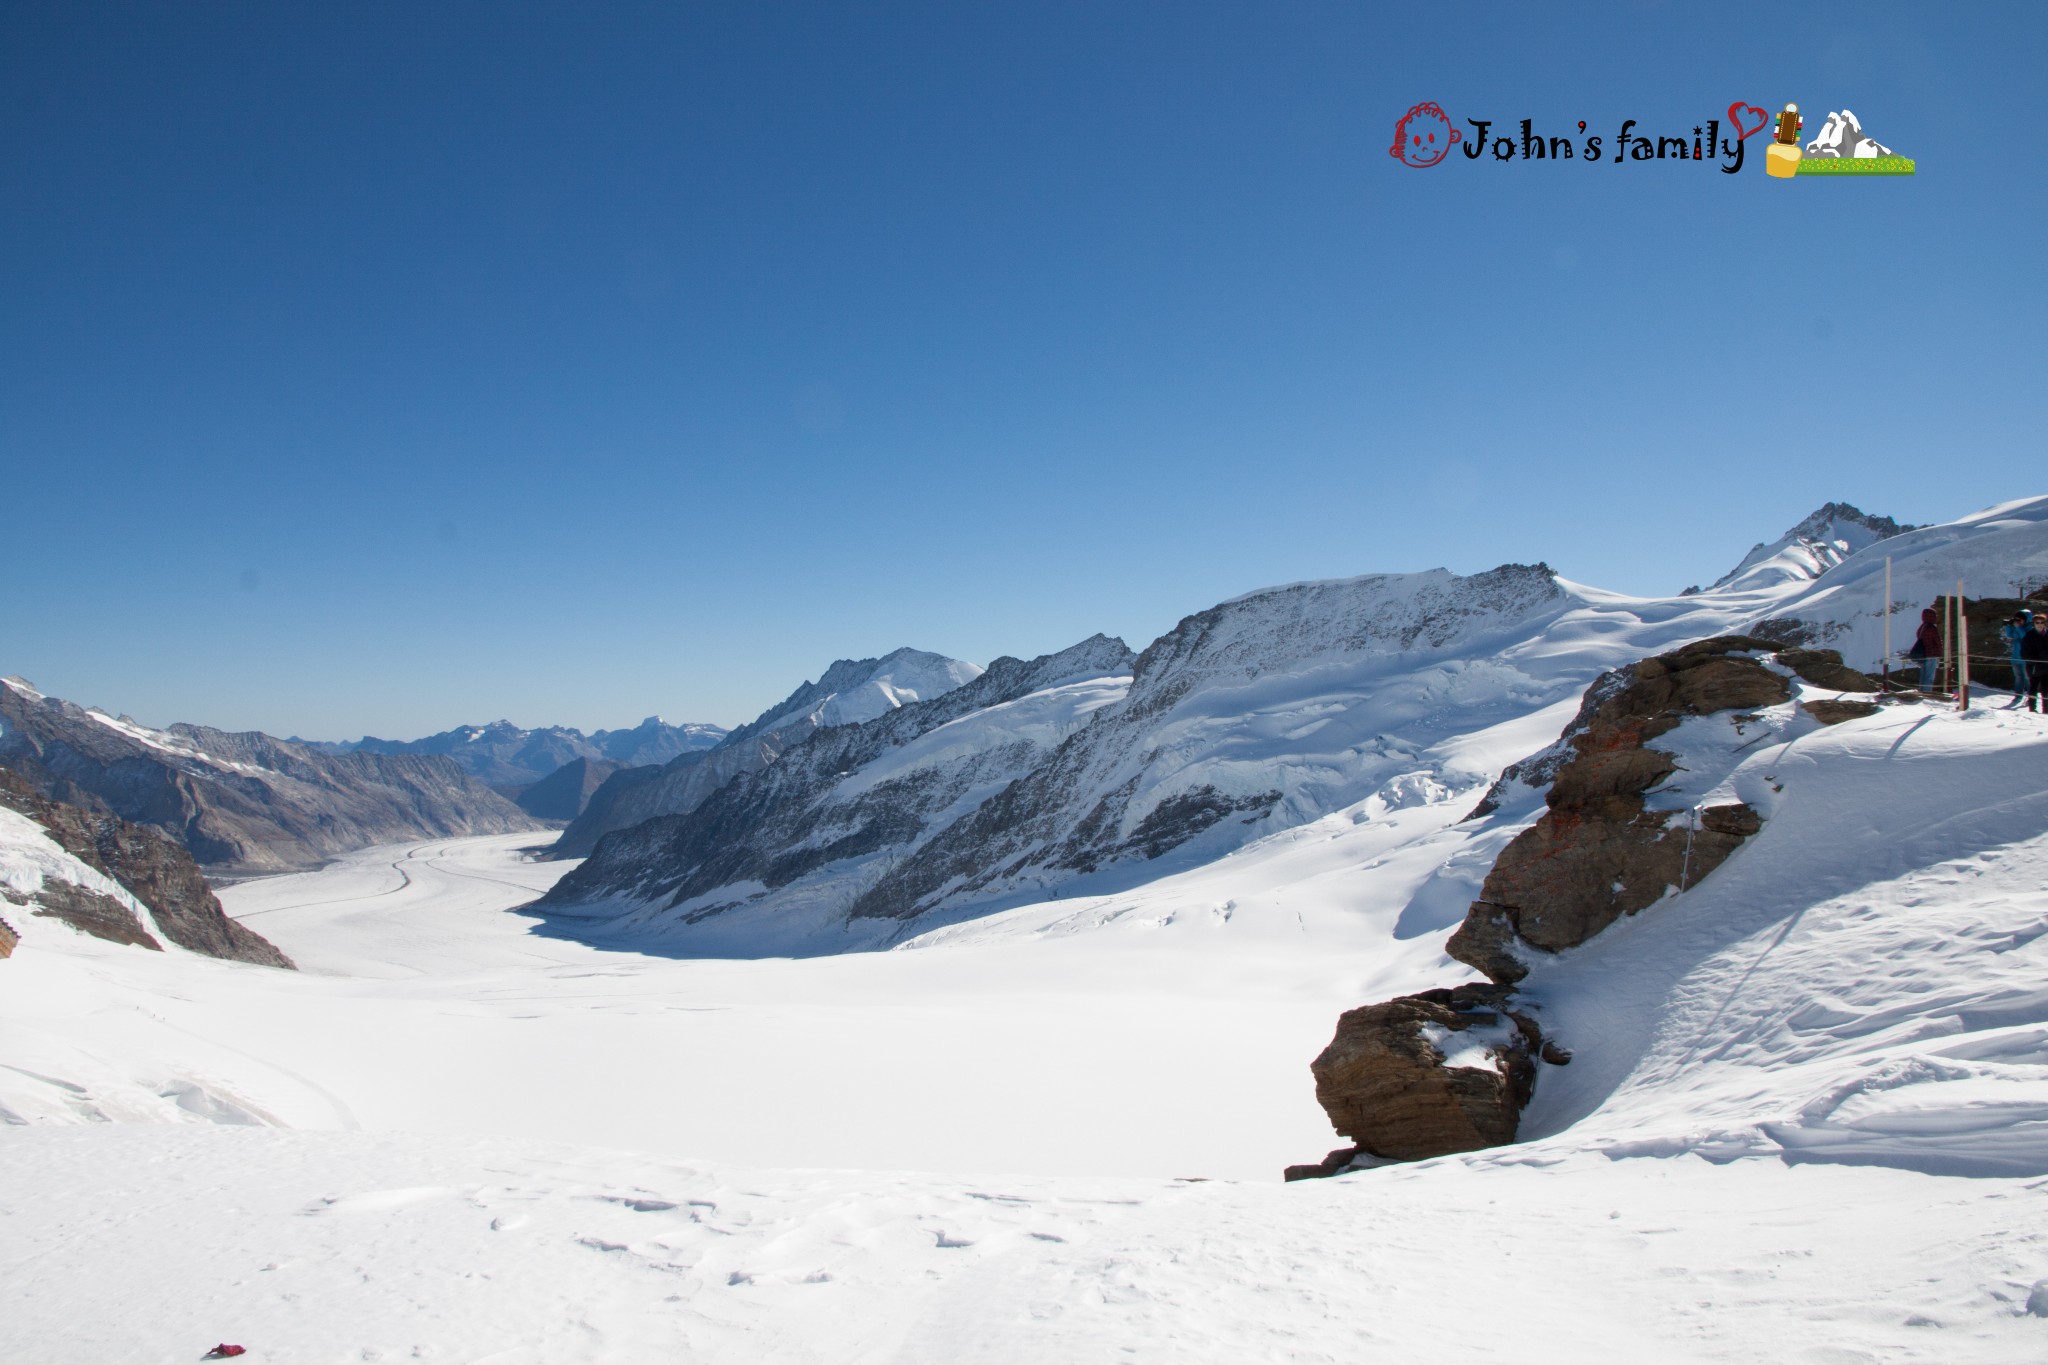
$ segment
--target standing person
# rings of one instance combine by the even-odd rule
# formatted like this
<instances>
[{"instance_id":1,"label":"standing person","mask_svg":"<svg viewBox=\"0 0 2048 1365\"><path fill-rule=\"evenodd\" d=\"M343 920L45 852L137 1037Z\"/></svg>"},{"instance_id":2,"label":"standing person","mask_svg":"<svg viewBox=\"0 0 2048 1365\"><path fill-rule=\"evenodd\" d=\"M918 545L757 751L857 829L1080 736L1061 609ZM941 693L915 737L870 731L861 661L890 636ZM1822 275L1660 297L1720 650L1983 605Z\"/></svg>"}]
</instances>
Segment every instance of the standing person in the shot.
<instances>
[{"instance_id":1,"label":"standing person","mask_svg":"<svg viewBox=\"0 0 2048 1365\"><path fill-rule=\"evenodd\" d=\"M2021 645L2023 659L2027 665L2028 679L2027 709L2031 712L2038 710L2048 712L2048 685L2048 611L2034 616L2032 625Z\"/></svg>"},{"instance_id":2,"label":"standing person","mask_svg":"<svg viewBox=\"0 0 2048 1365\"><path fill-rule=\"evenodd\" d=\"M2013 672L2013 708L2020 706L2028 694L2027 681L2027 666L2022 653L2022 646L2031 626L2033 615L2030 611L2023 609L2014 613L2007 623L2000 627L2000 636L2008 644Z\"/></svg>"},{"instance_id":3,"label":"standing person","mask_svg":"<svg viewBox=\"0 0 2048 1365\"><path fill-rule=\"evenodd\" d=\"M1925 693L1933 688L1936 670L1943 653L1942 635L1936 612L1932 607L1923 610L1921 623L1916 633L1914 644L1909 652L1909 657L1918 661L1920 671L1918 688Z\"/></svg>"}]
</instances>

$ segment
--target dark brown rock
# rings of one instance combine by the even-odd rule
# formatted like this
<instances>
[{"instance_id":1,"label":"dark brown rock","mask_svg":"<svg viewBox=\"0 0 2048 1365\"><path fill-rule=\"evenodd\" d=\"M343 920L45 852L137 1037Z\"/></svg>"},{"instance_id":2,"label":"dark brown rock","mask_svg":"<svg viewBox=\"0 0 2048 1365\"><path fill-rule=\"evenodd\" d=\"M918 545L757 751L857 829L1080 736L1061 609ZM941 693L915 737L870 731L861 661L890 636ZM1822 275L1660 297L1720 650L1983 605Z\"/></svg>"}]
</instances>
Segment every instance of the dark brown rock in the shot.
<instances>
[{"instance_id":1,"label":"dark brown rock","mask_svg":"<svg viewBox=\"0 0 2048 1365\"><path fill-rule=\"evenodd\" d=\"M1782 650L1775 656L1778 662L1791 670L1804 681L1817 686L1845 692L1876 693L1881 689L1877 680L1846 665L1837 652L1831 650L1791 648Z\"/></svg>"},{"instance_id":2,"label":"dark brown rock","mask_svg":"<svg viewBox=\"0 0 2048 1365\"><path fill-rule=\"evenodd\" d=\"M1875 715L1881 708L1877 703L1845 700L1812 700L1801 703L1802 708L1823 725L1834 725L1848 720Z\"/></svg>"},{"instance_id":3,"label":"dark brown rock","mask_svg":"<svg viewBox=\"0 0 2048 1365\"><path fill-rule=\"evenodd\" d=\"M1789 680L1749 655L1774 650L1768 641L1732 635L1699 642L1611 674L1588 693L1599 703L1581 712L1566 740L1568 755L1555 769L1544 816L1501 851L1464 923L1447 944L1447 952L1499 982L1516 982L1528 973L1527 949L1554 952L1581 944L1624 915L1633 914L1710 873L1762 824L1755 812L1742 804L1708 808L1694 824L1671 812L1646 810L1643 795L1676 771L1674 756L1645 746L1690 715L1781 705L1792 696ZM1829 651L1797 651L1809 669L1840 662Z\"/></svg>"},{"instance_id":4,"label":"dark brown rock","mask_svg":"<svg viewBox=\"0 0 2048 1365\"><path fill-rule=\"evenodd\" d=\"M1332 1150L1321 1162L1289 1165L1283 1169L1283 1181L1290 1182L1307 1179L1326 1178L1342 1173L1361 1155L1360 1149L1353 1146Z\"/></svg>"},{"instance_id":5,"label":"dark brown rock","mask_svg":"<svg viewBox=\"0 0 2048 1365\"><path fill-rule=\"evenodd\" d=\"M1512 1142L1521 1110L1530 1096L1540 1038L1533 1023L1506 1008L1511 993L1500 987L1475 985L1431 991L1345 1012L1332 1041L1312 1064L1317 1096L1336 1131L1358 1143L1358 1153L1398 1160L1414 1160ZM1429 1035L1436 1029L1453 1035L1476 1027L1493 1027L1505 1022L1512 1025L1485 1067L1445 1067L1443 1053Z\"/></svg>"},{"instance_id":6,"label":"dark brown rock","mask_svg":"<svg viewBox=\"0 0 2048 1365\"><path fill-rule=\"evenodd\" d=\"M133 911L111 897L70 883L46 879L41 887L30 899L31 913L37 916L54 918L81 932L118 944L141 946L153 951L162 951L161 944L145 930Z\"/></svg>"},{"instance_id":7,"label":"dark brown rock","mask_svg":"<svg viewBox=\"0 0 2048 1365\"><path fill-rule=\"evenodd\" d=\"M0 803L34 820L74 857L117 881L148 909L160 932L180 947L210 956L290 969L295 964L259 934L228 918L187 849L154 828L41 796L21 775L0 768Z\"/></svg>"}]
</instances>

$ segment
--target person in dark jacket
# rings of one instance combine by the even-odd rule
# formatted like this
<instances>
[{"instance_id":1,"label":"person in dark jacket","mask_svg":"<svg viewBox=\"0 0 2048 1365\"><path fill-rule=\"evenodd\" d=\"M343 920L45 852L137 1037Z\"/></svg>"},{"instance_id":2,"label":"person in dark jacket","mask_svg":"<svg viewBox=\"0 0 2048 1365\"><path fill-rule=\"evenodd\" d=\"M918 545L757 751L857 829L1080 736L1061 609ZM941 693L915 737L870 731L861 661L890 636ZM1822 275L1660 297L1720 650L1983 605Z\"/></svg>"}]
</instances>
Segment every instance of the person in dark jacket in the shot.
<instances>
[{"instance_id":1,"label":"person in dark jacket","mask_svg":"<svg viewBox=\"0 0 2048 1365\"><path fill-rule=\"evenodd\" d=\"M2048 712L2048 613L2035 614L2032 627L2021 644L2022 656L2027 666L2028 680L2027 710Z\"/></svg>"},{"instance_id":2,"label":"person in dark jacket","mask_svg":"<svg viewBox=\"0 0 2048 1365\"><path fill-rule=\"evenodd\" d=\"M2032 612L2023 609L2014 613L2008 622L2000 627L2000 637L2008 644L2013 675L2013 687L2014 697L2009 709L2020 706L2028 694L2027 680L2028 670L2022 652L2022 645L2032 625Z\"/></svg>"},{"instance_id":3,"label":"person in dark jacket","mask_svg":"<svg viewBox=\"0 0 2048 1365\"><path fill-rule=\"evenodd\" d=\"M1920 670L1918 685L1922 691L1932 690L1935 679L1935 672L1943 653L1942 634L1935 609L1923 609L1922 619L1908 657L1918 661Z\"/></svg>"}]
</instances>

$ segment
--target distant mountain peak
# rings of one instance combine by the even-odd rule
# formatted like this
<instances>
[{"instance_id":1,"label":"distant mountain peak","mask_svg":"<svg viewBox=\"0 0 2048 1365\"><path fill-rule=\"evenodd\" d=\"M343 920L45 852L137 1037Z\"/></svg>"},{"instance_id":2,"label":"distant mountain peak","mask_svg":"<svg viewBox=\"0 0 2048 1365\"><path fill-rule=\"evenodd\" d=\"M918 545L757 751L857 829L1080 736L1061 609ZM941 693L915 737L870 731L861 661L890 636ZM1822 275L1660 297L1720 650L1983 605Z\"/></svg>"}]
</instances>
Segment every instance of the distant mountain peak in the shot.
<instances>
[{"instance_id":1,"label":"distant mountain peak","mask_svg":"<svg viewBox=\"0 0 2048 1365\"><path fill-rule=\"evenodd\" d=\"M1849 503L1829 501L1796 524L1775 541L1756 544L1735 568L1711 585L1710 591L1725 589L1743 590L1814 579L1867 546L1918 528L1887 517L1866 513Z\"/></svg>"}]
</instances>

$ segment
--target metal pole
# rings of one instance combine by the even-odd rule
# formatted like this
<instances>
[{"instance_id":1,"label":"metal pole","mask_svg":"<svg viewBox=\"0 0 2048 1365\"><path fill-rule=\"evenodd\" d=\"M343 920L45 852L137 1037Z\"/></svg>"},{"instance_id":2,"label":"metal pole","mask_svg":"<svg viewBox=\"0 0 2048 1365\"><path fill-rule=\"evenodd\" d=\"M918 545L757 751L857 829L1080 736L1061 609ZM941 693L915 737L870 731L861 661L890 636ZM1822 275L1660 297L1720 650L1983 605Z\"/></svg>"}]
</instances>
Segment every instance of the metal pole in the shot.
<instances>
[{"instance_id":1,"label":"metal pole","mask_svg":"<svg viewBox=\"0 0 2048 1365\"><path fill-rule=\"evenodd\" d=\"M1881 683L1887 680L1891 655L1890 636L1890 627L1892 588L1892 559L1889 555L1885 559L1885 594L1881 613L1883 621L1883 653L1881 657L1879 670ZM1880 691L1890 691L1887 681Z\"/></svg>"},{"instance_id":2,"label":"metal pole","mask_svg":"<svg viewBox=\"0 0 2048 1365\"><path fill-rule=\"evenodd\" d=\"M1969 672L1967 616L1964 608L1963 583L1959 578L1956 590L1957 642L1958 664L1958 710L1966 711L1969 706Z\"/></svg>"}]
</instances>

